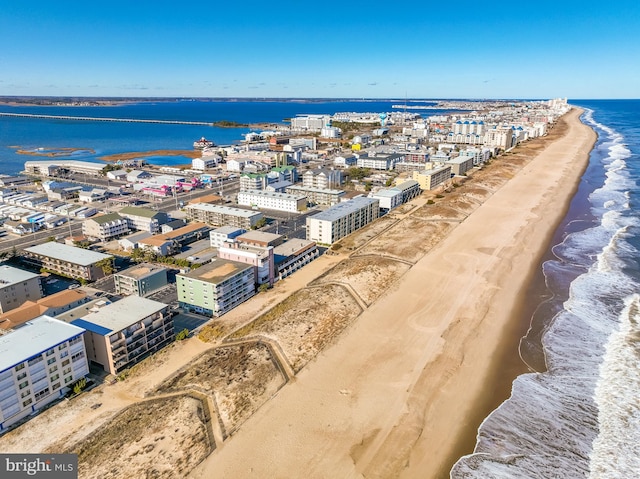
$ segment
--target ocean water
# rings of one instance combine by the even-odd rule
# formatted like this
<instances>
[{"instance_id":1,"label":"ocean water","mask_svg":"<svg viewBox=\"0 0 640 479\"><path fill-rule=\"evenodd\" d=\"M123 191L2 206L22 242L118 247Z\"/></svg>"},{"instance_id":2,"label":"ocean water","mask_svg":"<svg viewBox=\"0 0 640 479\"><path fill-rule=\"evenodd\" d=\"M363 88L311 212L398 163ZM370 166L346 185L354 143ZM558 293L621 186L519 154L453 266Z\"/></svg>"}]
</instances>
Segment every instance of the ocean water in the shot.
<instances>
[{"instance_id":1,"label":"ocean water","mask_svg":"<svg viewBox=\"0 0 640 479\"><path fill-rule=\"evenodd\" d=\"M485 419L480 428L474 453L460 459L451 471L451 478L559 478L618 479L640 477L640 187L640 100L621 101L577 101L573 103L587 109L581 120L597 130L598 140L590 156L590 162L567 216L558 229L549 259L542 266L549 292L548 299L539 308L532 328L541 331L523 340L522 354L534 364L536 347L530 344L540 337L547 371L520 375L513 384L511 397Z\"/></svg>"},{"instance_id":2,"label":"ocean water","mask_svg":"<svg viewBox=\"0 0 640 479\"><path fill-rule=\"evenodd\" d=\"M221 128L208 126L165 124L112 122L0 117L0 173L15 174L23 170L25 161L43 159L43 157L18 154L16 149L57 148L74 148L86 150L64 157L92 161L104 155L127 152L141 152L155 150L190 150L194 141L203 136L219 145L228 145L240 142L250 128ZM258 123L280 123L297 115L310 114L333 114L337 112L392 112L392 104L402 104L400 100L350 101L337 100L317 101L291 101L173 101L132 103L113 106L77 107L47 106L16 106L0 105L0 112L39 114L84 117L100 117L214 122L224 120L245 124ZM184 157L157 157L150 160L151 163L171 165L189 163ZM444 110L420 110L424 116L440 114Z\"/></svg>"}]
</instances>

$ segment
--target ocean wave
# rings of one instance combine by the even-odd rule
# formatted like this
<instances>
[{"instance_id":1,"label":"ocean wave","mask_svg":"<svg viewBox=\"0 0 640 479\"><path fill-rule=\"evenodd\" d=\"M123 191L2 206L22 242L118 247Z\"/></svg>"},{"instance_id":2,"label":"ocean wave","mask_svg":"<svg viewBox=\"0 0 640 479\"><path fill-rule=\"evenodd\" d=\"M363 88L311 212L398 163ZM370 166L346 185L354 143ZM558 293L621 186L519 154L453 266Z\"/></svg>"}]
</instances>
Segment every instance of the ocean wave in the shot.
<instances>
[{"instance_id":1,"label":"ocean wave","mask_svg":"<svg viewBox=\"0 0 640 479\"><path fill-rule=\"evenodd\" d=\"M514 381L510 398L494 411L480 426L474 453L460 459L451 471L451 478L604 478L634 477L640 469L640 407L636 397L640 387L640 373L637 366L640 356L640 297L634 295L640 288L637 278L629 273L639 253L632 243L632 233L640 228L640 220L630 211L629 192L636 184L629 171L627 160L632 155L621 134L593 120L593 111L587 111L582 119L600 132L600 138L592 155L592 161L599 160L603 173L603 182L588 197L595 220L584 229L567 234L561 243L551 248L555 258L544 263L543 270L547 284L557 305L553 318L548 318L541 338L548 371L521 375ZM635 297L634 307L629 306L629 297ZM620 438L616 436L617 429L623 430Z\"/></svg>"}]
</instances>

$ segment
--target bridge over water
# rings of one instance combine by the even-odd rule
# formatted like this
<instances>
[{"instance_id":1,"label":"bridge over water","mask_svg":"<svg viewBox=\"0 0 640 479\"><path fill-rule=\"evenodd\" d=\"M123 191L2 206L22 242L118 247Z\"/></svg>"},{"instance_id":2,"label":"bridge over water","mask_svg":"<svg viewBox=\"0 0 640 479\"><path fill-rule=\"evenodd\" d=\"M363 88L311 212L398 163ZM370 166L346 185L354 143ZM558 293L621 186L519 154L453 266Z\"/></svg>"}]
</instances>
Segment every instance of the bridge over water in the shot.
<instances>
[{"instance_id":1,"label":"bridge over water","mask_svg":"<svg viewBox=\"0 0 640 479\"><path fill-rule=\"evenodd\" d=\"M215 126L214 123L208 122L173 120L141 119L123 118L101 117L68 116L62 115L31 114L25 113L16 113L0 112L0 116L5 117L34 118L43 119L66 120L91 121L114 122L146 123L167 124L197 125L200 126Z\"/></svg>"}]
</instances>

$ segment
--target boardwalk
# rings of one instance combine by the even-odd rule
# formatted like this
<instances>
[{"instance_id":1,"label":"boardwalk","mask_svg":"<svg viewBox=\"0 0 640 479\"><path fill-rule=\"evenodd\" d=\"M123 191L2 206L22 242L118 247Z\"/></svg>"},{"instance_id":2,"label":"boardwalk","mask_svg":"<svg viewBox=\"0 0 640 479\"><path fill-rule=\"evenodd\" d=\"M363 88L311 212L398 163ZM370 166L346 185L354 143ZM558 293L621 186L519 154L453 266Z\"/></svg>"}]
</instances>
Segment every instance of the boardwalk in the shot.
<instances>
[{"instance_id":1,"label":"boardwalk","mask_svg":"<svg viewBox=\"0 0 640 479\"><path fill-rule=\"evenodd\" d=\"M74 116L54 115L36 114L0 112L0 116L9 117L32 118L62 120L87 121L118 122L143 123L170 124L194 125L205 126L214 126L214 123L208 122L173 120L140 119L101 117L84 117Z\"/></svg>"}]
</instances>

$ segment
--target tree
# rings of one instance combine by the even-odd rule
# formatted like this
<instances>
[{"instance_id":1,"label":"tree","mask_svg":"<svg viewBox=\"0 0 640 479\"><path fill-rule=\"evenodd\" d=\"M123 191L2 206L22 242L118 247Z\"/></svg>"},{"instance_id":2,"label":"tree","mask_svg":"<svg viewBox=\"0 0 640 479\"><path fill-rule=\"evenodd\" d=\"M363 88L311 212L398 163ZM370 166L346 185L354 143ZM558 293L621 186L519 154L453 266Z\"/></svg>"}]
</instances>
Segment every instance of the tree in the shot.
<instances>
[{"instance_id":1,"label":"tree","mask_svg":"<svg viewBox=\"0 0 640 479\"><path fill-rule=\"evenodd\" d=\"M103 273L107 276L112 274L115 270L112 258L106 258L104 259L99 261L95 263L96 266L102 269Z\"/></svg>"},{"instance_id":2,"label":"tree","mask_svg":"<svg viewBox=\"0 0 640 479\"><path fill-rule=\"evenodd\" d=\"M184 329L178 332L175 337L176 340L179 341L183 340L188 338L189 334L189 332L187 328L184 328Z\"/></svg>"}]
</instances>

